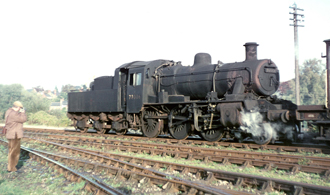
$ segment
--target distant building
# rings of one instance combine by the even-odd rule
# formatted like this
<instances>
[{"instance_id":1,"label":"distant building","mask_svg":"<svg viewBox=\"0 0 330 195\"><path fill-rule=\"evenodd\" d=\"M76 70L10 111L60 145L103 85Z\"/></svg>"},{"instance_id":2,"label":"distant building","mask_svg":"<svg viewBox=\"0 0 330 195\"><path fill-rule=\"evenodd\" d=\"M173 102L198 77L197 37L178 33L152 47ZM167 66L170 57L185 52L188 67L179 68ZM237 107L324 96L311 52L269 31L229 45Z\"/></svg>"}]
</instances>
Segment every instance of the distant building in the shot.
<instances>
[{"instance_id":1,"label":"distant building","mask_svg":"<svg viewBox=\"0 0 330 195\"><path fill-rule=\"evenodd\" d=\"M35 87L31 89L27 89L28 92L36 93L37 94L43 97L43 98L52 99L57 97L57 93L55 89L54 91L48 90L44 90L43 88L39 87Z\"/></svg>"},{"instance_id":2,"label":"distant building","mask_svg":"<svg viewBox=\"0 0 330 195\"><path fill-rule=\"evenodd\" d=\"M49 110L55 110L57 109L62 110L64 107L67 111L68 107L68 103L67 101L62 99L62 100L59 101L61 102L52 102L50 106Z\"/></svg>"}]
</instances>

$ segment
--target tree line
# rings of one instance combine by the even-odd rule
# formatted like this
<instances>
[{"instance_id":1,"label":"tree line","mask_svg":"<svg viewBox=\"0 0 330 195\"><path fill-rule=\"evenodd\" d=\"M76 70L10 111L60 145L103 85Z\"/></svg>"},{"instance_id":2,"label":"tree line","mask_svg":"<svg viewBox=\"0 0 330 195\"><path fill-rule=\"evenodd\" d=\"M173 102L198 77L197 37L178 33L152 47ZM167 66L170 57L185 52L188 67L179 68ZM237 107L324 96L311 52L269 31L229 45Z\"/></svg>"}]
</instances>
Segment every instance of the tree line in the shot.
<instances>
[{"instance_id":1,"label":"tree line","mask_svg":"<svg viewBox=\"0 0 330 195\"><path fill-rule=\"evenodd\" d=\"M322 61L314 58L315 59L310 59L303 62L302 66L299 67L299 73L300 95L301 105L325 105L326 87L325 83L326 79L325 64L322 63ZM289 100L295 103L296 102L295 83L295 79L285 82L281 82L279 89L276 94L281 97L280 98L284 99Z\"/></svg>"},{"instance_id":2,"label":"tree line","mask_svg":"<svg viewBox=\"0 0 330 195\"><path fill-rule=\"evenodd\" d=\"M4 85L0 84L0 122L4 123L5 113L13 104L13 102L18 101L22 102L23 105L28 117L27 124L34 124L52 126L67 126L71 124L69 120L66 115L67 110L58 110L60 109L50 110L51 102L58 102L62 99L67 100L67 95L69 91L74 89L74 86L70 85L70 84L63 86L61 92L59 92L56 86L57 97L53 99L49 99L45 98L37 93L25 90L23 86L19 84Z\"/></svg>"}]
</instances>

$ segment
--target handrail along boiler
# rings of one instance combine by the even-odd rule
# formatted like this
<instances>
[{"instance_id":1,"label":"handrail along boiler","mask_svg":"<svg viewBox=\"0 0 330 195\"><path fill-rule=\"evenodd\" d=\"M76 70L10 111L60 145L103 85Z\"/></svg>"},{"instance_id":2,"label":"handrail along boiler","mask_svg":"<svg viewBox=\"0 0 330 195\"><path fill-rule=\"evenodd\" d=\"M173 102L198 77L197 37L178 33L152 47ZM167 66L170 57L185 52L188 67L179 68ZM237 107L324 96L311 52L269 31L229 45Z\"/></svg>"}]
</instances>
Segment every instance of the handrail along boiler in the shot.
<instances>
[{"instance_id":1,"label":"handrail along boiler","mask_svg":"<svg viewBox=\"0 0 330 195\"><path fill-rule=\"evenodd\" d=\"M250 42L245 44L246 58L243 62L211 64L211 55L204 53L195 54L194 65L184 67L181 63L168 60L138 61L124 64L116 69L114 76L105 76L96 78L91 84L91 91L79 92L72 92L68 94L68 116L73 122L73 126L85 133L91 126L100 133L105 133L112 129L118 134L125 134L128 129L141 129L143 134L148 137L155 137L161 134L169 134L176 139L184 139L191 135L199 135L207 141L218 141L223 138L233 138L241 141L247 137L252 137L257 144L267 144L272 141L279 140L293 142L298 132L296 127L303 118L305 112L303 107L295 105L290 101L282 100L273 95L279 87L279 71L275 63L268 59L257 59L257 43ZM259 117L257 121L251 121L255 115ZM257 127L258 131L254 131L253 127ZM257 123L251 126L250 122ZM328 108L324 110L328 114Z\"/></svg>"}]
</instances>

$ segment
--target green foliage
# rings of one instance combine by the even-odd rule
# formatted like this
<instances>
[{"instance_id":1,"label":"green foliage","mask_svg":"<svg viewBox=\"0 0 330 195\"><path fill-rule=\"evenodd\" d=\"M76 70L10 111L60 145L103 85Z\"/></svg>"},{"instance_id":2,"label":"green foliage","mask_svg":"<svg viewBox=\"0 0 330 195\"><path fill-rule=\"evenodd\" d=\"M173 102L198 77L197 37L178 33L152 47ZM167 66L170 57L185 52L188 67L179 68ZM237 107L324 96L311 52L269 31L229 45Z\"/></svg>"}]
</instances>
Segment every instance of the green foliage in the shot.
<instances>
[{"instance_id":1,"label":"green foliage","mask_svg":"<svg viewBox=\"0 0 330 195\"><path fill-rule=\"evenodd\" d=\"M34 124L44 125L48 125L53 126L56 120L57 120L56 116L53 116L44 111L39 111L35 113L30 113L28 117L28 122Z\"/></svg>"},{"instance_id":2,"label":"green foliage","mask_svg":"<svg viewBox=\"0 0 330 195\"><path fill-rule=\"evenodd\" d=\"M21 101L25 109L28 116L28 124L35 124L53 126L67 126L71 124L69 120L66 115L66 110L55 110L49 111L50 105L53 100L50 100L34 92L30 92L25 90L21 84L4 85L0 84L0 121L4 123L4 117L6 110L12 107L14 101ZM58 101L61 99L67 99L67 92L61 92L62 96L57 97ZM63 90L68 90L74 87L71 85L66 85Z\"/></svg>"},{"instance_id":3,"label":"green foliage","mask_svg":"<svg viewBox=\"0 0 330 195\"><path fill-rule=\"evenodd\" d=\"M30 113L28 116L28 121L30 124L34 124L50 126L66 126L70 125L71 122L70 121L66 116L66 115L62 110L60 114L58 111L53 111L50 113L48 113L44 111L39 111L35 113ZM54 114L56 115L52 115L52 113Z\"/></svg>"},{"instance_id":4,"label":"green foliage","mask_svg":"<svg viewBox=\"0 0 330 195\"><path fill-rule=\"evenodd\" d=\"M17 101L21 101L27 113L33 113L37 112L41 110L46 111L48 110L51 102L47 99L35 93L29 92L25 90L24 89L22 85L18 84L6 85L1 85L0 83L0 119L4 119L4 114L6 110L13 106L13 102Z\"/></svg>"},{"instance_id":5,"label":"green foliage","mask_svg":"<svg viewBox=\"0 0 330 195\"><path fill-rule=\"evenodd\" d=\"M43 111L48 111L51 103L51 100L42 97L42 96L35 93L26 91L25 90L22 92L23 96L21 100L21 101L27 113L35 113L42 110Z\"/></svg>"},{"instance_id":6,"label":"green foliage","mask_svg":"<svg viewBox=\"0 0 330 195\"><path fill-rule=\"evenodd\" d=\"M302 105L321 105L325 104L325 74L324 69L325 65L321 63L321 60L313 59L309 59L311 60L306 60L300 68L299 78L300 88L300 99ZM289 89L283 94L278 94L284 99L289 100L296 103L295 92L295 79L289 80Z\"/></svg>"},{"instance_id":7,"label":"green foliage","mask_svg":"<svg viewBox=\"0 0 330 195\"><path fill-rule=\"evenodd\" d=\"M4 118L4 114L8 108L12 107L13 103L16 101L21 101L23 96L23 90L24 90L23 86L19 84L5 85L0 84L0 118L2 119Z\"/></svg>"}]
</instances>

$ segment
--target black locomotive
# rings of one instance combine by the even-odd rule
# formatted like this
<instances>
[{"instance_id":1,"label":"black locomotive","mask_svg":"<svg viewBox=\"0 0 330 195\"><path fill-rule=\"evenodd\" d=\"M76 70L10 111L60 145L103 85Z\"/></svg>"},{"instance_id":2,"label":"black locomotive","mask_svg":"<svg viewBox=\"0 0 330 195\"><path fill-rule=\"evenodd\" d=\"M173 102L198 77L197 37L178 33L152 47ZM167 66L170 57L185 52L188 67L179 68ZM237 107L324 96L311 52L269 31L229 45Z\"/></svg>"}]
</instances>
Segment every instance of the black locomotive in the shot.
<instances>
[{"instance_id":1,"label":"black locomotive","mask_svg":"<svg viewBox=\"0 0 330 195\"><path fill-rule=\"evenodd\" d=\"M100 133L105 133L112 129L118 134L125 134L128 129L141 129L143 134L148 137L155 137L161 134L169 134L176 139L184 139L191 135L198 135L209 141L218 141L223 138L242 140L247 137L252 137L257 144L267 144L271 141L280 140L291 142L297 137L297 115L298 106L289 101L278 99L273 95L279 87L279 72L277 66L269 59L257 60L257 43L245 43L246 53L246 60L242 62L212 64L210 55L206 53L199 53L195 55L194 65L190 66L184 66L177 62L167 60L143 61L138 61L125 64L116 69L114 76L105 76L97 78L91 83L90 91L82 92L72 92L68 94L68 116L73 122L74 126L84 132L92 127Z\"/></svg>"}]
</instances>

